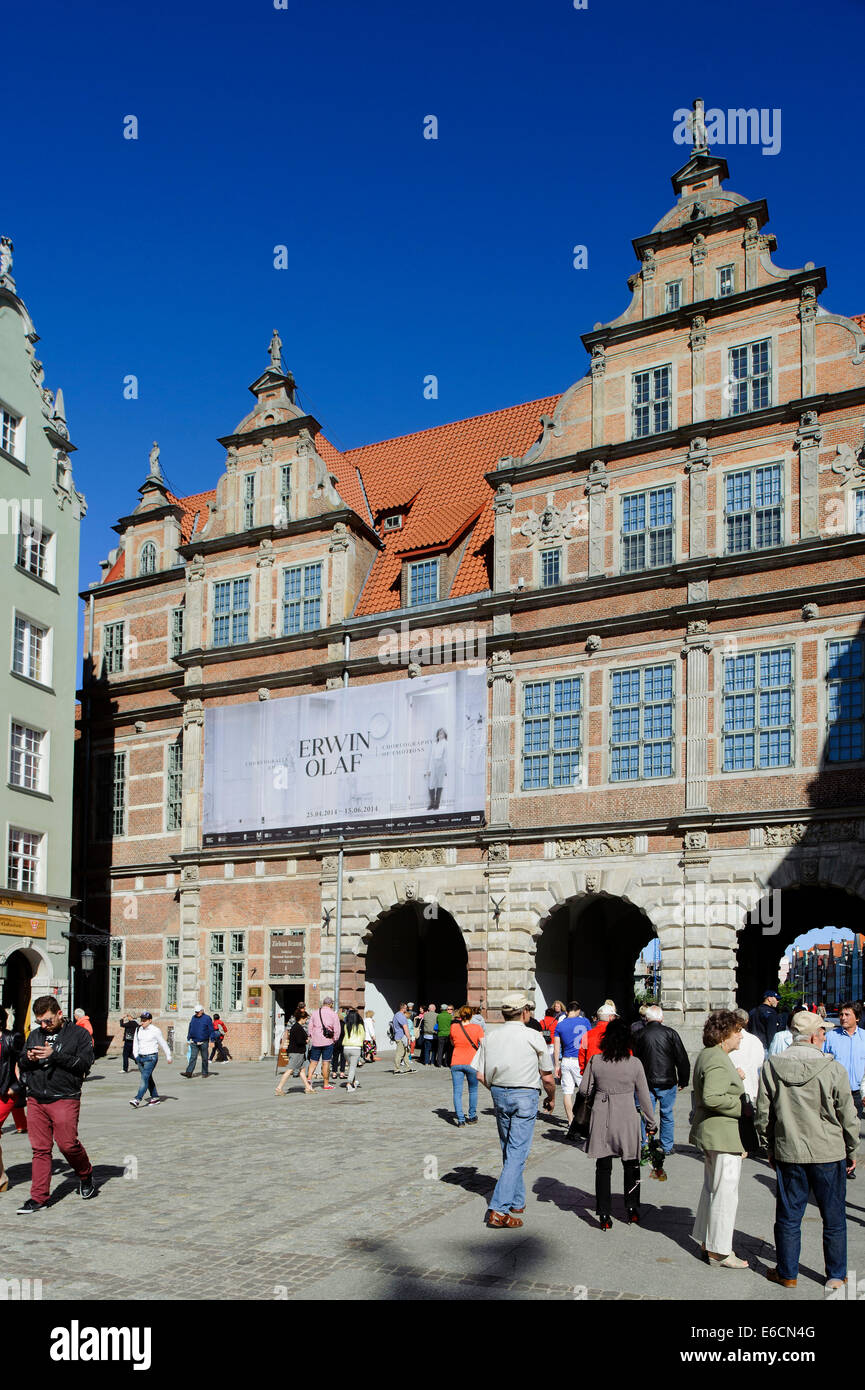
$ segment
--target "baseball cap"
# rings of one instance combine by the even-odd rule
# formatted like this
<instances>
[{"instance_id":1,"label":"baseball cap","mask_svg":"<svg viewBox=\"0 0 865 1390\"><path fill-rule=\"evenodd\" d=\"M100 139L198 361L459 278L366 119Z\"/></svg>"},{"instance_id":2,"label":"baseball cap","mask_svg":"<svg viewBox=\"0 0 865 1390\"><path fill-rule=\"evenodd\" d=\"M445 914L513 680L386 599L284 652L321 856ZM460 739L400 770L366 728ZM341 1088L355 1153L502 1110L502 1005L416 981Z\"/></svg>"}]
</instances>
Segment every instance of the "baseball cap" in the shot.
<instances>
[{"instance_id":1,"label":"baseball cap","mask_svg":"<svg viewBox=\"0 0 865 1390\"><path fill-rule=\"evenodd\" d=\"M820 1016L803 1009L794 1015L791 1022L791 1030L800 1036L810 1037L816 1033L819 1028L827 1026Z\"/></svg>"},{"instance_id":2,"label":"baseball cap","mask_svg":"<svg viewBox=\"0 0 865 1390\"><path fill-rule=\"evenodd\" d=\"M152 1013L147 1010L142 1010L140 1014L140 1018L144 1019L145 1018L149 1019L152 1018Z\"/></svg>"},{"instance_id":3,"label":"baseball cap","mask_svg":"<svg viewBox=\"0 0 865 1390\"><path fill-rule=\"evenodd\" d=\"M194 1007L194 1012L203 1012L203 1007L200 1003L196 1003Z\"/></svg>"},{"instance_id":4,"label":"baseball cap","mask_svg":"<svg viewBox=\"0 0 865 1390\"><path fill-rule=\"evenodd\" d=\"M598 1019L602 1021L608 1021L618 1016L614 1005L610 1003L601 1005L597 1012Z\"/></svg>"},{"instance_id":5,"label":"baseball cap","mask_svg":"<svg viewBox=\"0 0 865 1390\"><path fill-rule=\"evenodd\" d=\"M527 998L525 992L513 992L506 995L502 998L502 1008L516 1012L520 1011L525 1008L534 1008L533 1004L531 1000Z\"/></svg>"}]
</instances>

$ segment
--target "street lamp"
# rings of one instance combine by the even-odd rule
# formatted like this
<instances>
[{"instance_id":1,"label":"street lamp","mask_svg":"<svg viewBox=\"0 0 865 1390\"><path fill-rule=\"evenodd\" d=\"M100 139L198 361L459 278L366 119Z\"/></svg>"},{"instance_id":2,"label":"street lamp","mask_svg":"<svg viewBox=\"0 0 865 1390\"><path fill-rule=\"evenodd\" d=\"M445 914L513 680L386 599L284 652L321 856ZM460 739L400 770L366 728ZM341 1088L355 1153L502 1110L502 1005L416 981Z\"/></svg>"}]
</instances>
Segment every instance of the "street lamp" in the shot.
<instances>
[{"instance_id":1,"label":"street lamp","mask_svg":"<svg viewBox=\"0 0 865 1390\"><path fill-rule=\"evenodd\" d=\"M85 975L91 974L93 970L95 962L94 952L89 946L81 951L80 961L82 970Z\"/></svg>"}]
</instances>

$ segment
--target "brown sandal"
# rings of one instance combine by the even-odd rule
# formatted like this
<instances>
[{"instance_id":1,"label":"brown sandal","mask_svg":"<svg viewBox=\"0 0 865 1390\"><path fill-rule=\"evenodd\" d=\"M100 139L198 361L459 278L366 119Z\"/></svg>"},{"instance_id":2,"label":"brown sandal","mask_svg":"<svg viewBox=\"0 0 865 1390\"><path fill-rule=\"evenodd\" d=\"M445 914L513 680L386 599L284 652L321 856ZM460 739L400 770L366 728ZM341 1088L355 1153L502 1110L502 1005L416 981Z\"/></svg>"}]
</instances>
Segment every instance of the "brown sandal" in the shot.
<instances>
[{"instance_id":1,"label":"brown sandal","mask_svg":"<svg viewBox=\"0 0 865 1390\"><path fill-rule=\"evenodd\" d=\"M517 1228L523 1226L523 1222L509 1213L491 1211L488 1216L486 1226L493 1228Z\"/></svg>"}]
</instances>

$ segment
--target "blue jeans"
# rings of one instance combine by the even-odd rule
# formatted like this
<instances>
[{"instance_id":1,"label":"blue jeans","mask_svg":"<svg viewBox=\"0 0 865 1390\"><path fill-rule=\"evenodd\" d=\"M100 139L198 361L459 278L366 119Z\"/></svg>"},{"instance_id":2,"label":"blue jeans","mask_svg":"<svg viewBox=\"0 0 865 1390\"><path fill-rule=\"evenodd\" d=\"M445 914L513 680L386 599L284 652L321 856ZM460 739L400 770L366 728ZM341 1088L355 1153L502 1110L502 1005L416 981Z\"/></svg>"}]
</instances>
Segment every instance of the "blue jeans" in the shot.
<instances>
[{"instance_id":1,"label":"blue jeans","mask_svg":"<svg viewBox=\"0 0 865 1390\"><path fill-rule=\"evenodd\" d=\"M158 1058L158 1053L145 1055L138 1057L138 1065L141 1076L141 1083L135 1099L140 1102L144 1097L148 1089L151 1097L156 1097L158 1093L153 1078L153 1074Z\"/></svg>"},{"instance_id":2,"label":"blue jeans","mask_svg":"<svg viewBox=\"0 0 865 1390\"><path fill-rule=\"evenodd\" d=\"M658 1102L660 1110L659 1142L668 1156L672 1151L674 1142L674 1107L678 1088L674 1084L671 1088L661 1089L649 1087L650 1093L654 1100ZM641 1118L641 1130L642 1144L646 1143L646 1132L645 1123Z\"/></svg>"},{"instance_id":3,"label":"blue jeans","mask_svg":"<svg viewBox=\"0 0 865 1390\"><path fill-rule=\"evenodd\" d=\"M477 1112L478 1076L477 1070L473 1066L460 1064L451 1066L454 1106L457 1122L463 1122L465 1117L462 1109L463 1081L464 1077L468 1083L469 1089L469 1118L475 1120Z\"/></svg>"},{"instance_id":4,"label":"blue jeans","mask_svg":"<svg viewBox=\"0 0 865 1390\"><path fill-rule=\"evenodd\" d=\"M435 1041L435 1034L428 1035L424 1033L421 1040L422 1044L422 1065L429 1066L432 1064L432 1054Z\"/></svg>"},{"instance_id":5,"label":"blue jeans","mask_svg":"<svg viewBox=\"0 0 865 1390\"><path fill-rule=\"evenodd\" d=\"M503 1158L503 1170L488 1203L488 1210L506 1213L513 1208L523 1208L526 1203L523 1170L529 1154L538 1111L538 1089L492 1086L491 1090Z\"/></svg>"},{"instance_id":6,"label":"blue jeans","mask_svg":"<svg viewBox=\"0 0 865 1390\"><path fill-rule=\"evenodd\" d=\"M194 1070L198 1053L201 1057L201 1069L202 1075L208 1075L208 1063L209 1041L203 1041L199 1042L194 1040L189 1040L189 1047L187 1067L187 1071L190 1075Z\"/></svg>"},{"instance_id":7,"label":"blue jeans","mask_svg":"<svg viewBox=\"0 0 865 1390\"><path fill-rule=\"evenodd\" d=\"M823 1222L823 1251L827 1279L844 1279L847 1275L846 1187L846 1161L840 1160L831 1163L808 1164L776 1163L776 1216L774 1230L778 1273L781 1278L793 1279L797 1278L801 1241L801 1226L810 1190L813 1194Z\"/></svg>"}]
</instances>

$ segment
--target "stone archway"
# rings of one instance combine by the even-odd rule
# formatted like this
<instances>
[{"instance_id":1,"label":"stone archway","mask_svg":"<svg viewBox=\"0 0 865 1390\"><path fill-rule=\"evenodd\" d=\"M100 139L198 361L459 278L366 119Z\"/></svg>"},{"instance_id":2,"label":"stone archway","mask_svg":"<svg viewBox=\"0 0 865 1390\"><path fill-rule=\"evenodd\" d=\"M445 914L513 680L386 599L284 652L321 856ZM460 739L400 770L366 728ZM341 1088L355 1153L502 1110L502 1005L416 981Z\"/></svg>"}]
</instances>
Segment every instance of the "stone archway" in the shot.
<instances>
[{"instance_id":1,"label":"stone archway","mask_svg":"<svg viewBox=\"0 0 865 1390\"><path fill-rule=\"evenodd\" d=\"M355 995L362 989L364 1010L373 1010L379 1049L387 1048L387 1026L400 1003L410 1001L418 1005L447 1003L456 1008L467 1001L469 990L469 958L464 936L452 915L433 904L408 901L396 905L371 923L366 933L366 950L355 975Z\"/></svg>"},{"instance_id":2,"label":"stone archway","mask_svg":"<svg viewBox=\"0 0 865 1390\"><path fill-rule=\"evenodd\" d=\"M848 888L826 883L818 885L793 881L783 888L775 887L764 894L741 926L737 938L736 983L737 1000L740 1006L749 1010L760 1003L763 991L777 983L779 963L784 952L797 937L815 928L830 927L848 928L855 933L861 931L865 906L861 897Z\"/></svg>"},{"instance_id":3,"label":"stone archway","mask_svg":"<svg viewBox=\"0 0 865 1390\"><path fill-rule=\"evenodd\" d=\"M537 1012L557 998L566 1003L575 999L587 1014L592 1014L607 997L613 999L621 1016L628 1019L634 1016L634 967L640 953L657 935L647 915L632 902L606 894L580 894L555 907L541 922L535 957L535 998Z\"/></svg>"},{"instance_id":4,"label":"stone archway","mask_svg":"<svg viewBox=\"0 0 865 1390\"><path fill-rule=\"evenodd\" d=\"M2 991L2 1004L9 1012L9 1027L14 1031L26 1033L29 1025L29 1013L31 1001L35 994L45 991L50 987L51 973L50 965L36 949L29 946L15 949L6 958Z\"/></svg>"}]
</instances>

